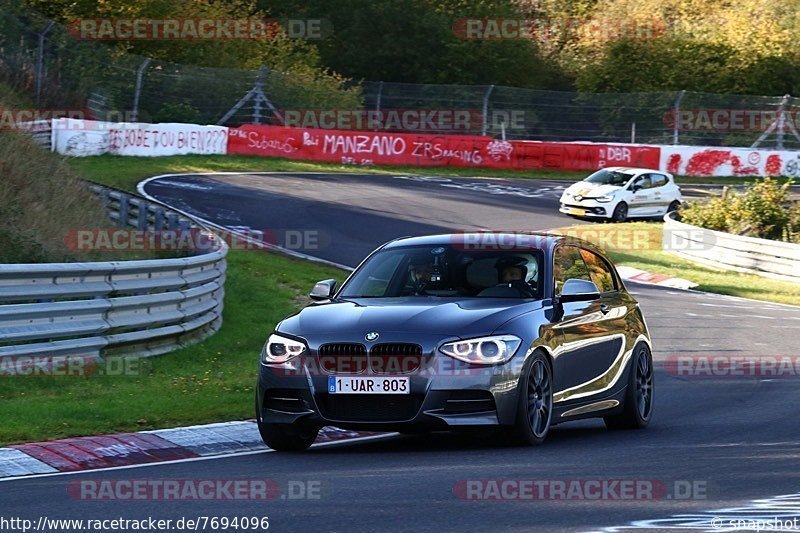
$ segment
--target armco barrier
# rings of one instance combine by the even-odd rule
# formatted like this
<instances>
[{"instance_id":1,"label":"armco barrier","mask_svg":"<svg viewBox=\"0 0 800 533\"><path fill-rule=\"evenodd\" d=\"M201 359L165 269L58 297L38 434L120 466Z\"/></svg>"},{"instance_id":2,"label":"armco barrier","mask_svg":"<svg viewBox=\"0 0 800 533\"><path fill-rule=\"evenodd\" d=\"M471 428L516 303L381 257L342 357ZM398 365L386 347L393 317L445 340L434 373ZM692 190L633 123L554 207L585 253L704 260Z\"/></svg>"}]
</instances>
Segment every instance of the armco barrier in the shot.
<instances>
[{"instance_id":1,"label":"armco barrier","mask_svg":"<svg viewBox=\"0 0 800 533\"><path fill-rule=\"evenodd\" d=\"M778 241L735 235L706 229L679 222L674 219L675 213L669 213L664 217L663 236L663 249L686 259L712 267L756 274L766 277L796 282L800 283L800 245Z\"/></svg>"},{"instance_id":2,"label":"armco barrier","mask_svg":"<svg viewBox=\"0 0 800 533\"><path fill-rule=\"evenodd\" d=\"M111 355L149 356L164 353L198 341L216 332L221 327L226 265L227 246L220 238L217 250L189 257L154 260L44 264L0 264L0 357L27 356L55 356L100 357ZM132 225L144 229L174 229L191 225L191 221L161 205L124 193L96 186L92 189L102 197L116 220L123 226Z\"/></svg>"}]
</instances>

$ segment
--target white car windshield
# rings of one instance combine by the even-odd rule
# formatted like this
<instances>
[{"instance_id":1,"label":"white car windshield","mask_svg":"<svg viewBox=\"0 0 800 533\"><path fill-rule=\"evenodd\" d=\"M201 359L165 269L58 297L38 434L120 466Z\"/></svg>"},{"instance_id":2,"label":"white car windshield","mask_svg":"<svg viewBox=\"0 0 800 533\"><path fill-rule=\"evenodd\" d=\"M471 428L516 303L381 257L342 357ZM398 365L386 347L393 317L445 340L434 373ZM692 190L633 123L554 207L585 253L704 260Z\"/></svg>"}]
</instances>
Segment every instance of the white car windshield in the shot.
<instances>
[{"instance_id":1,"label":"white car windshield","mask_svg":"<svg viewBox=\"0 0 800 533\"><path fill-rule=\"evenodd\" d=\"M591 183L624 186L633 176L633 174L620 171L614 171L602 169L594 173L584 180Z\"/></svg>"}]
</instances>

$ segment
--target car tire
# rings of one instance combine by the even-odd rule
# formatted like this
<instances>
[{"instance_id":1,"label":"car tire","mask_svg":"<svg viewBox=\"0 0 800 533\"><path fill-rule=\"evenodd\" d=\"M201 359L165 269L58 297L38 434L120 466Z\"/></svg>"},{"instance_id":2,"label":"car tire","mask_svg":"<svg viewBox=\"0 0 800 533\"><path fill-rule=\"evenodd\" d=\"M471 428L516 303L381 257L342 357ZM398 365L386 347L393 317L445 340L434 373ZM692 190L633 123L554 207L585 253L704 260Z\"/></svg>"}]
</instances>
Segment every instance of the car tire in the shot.
<instances>
[{"instance_id":1,"label":"car tire","mask_svg":"<svg viewBox=\"0 0 800 533\"><path fill-rule=\"evenodd\" d=\"M654 376L651 351L646 344L640 343L635 348L632 356L628 382L622 410L619 414L604 417L604 422L607 428L612 430L633 429L642 429L648 426L651 419L654 405Z\"/></svg>"},{"instance_id":2,"label":"car tire","mask_svg":"<svg viewBox=\"0 0 800 533\"><path fill-rule=\"evenodd\" d=\"M624 202L619 202L614 209L611 217L613 221L621 223L626 221L628 217L628 205Z\"/></svg>"},{"instance_id":3,"label":"car tire","mask_svg":"<svg viewBox=\"0 0 800 533\"><path fill-rule=\"evenodd\" d=\"M681 203L676 200L669 204L669 206L667 212L668 213L679 210L681 206Z\"/></svg>"},{"instance_id":4,"label":"car tire","mask_svg":"<svg viewBox=\"0 0 800 533\"><path fill-rule=\"evenodd\" d=\"M299 452L308 449L316 439L319 429L313 430L301 430L289 424L274 424L257 422L260 435L264 444L275 451L288 452Z\"/></svg>"},{"instance_id":5,"label":"car tire","mask_svg":"<svg viewBox=\"0 0 800 533\"><path fill-rule=\"evenodd\" d=\"M553 383L552 368L549 360L542 352L537 351L531 357L524 368L520 381L518 399L517 419L514 427L513 440L517 443L527 445L539 445L544 442L550 430L553 408Z\"/></svg>"}]
</instances>

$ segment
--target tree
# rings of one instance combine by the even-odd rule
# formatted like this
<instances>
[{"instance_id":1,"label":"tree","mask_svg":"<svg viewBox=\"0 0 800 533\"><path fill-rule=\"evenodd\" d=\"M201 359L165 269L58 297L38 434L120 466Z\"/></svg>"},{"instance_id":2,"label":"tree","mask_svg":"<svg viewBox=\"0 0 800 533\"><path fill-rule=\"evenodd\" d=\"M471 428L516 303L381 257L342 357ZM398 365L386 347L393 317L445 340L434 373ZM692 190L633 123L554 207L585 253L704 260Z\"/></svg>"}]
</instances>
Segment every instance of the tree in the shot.
<instances>
[{"instance_id":1,"label":"tree","mask_svg":"<svg viewBox=\"0 0 800 533\"><path fill-rule=\"evenodd\" d=\"M547 87L562 81L559 71L541 59L536 43L528 40L506 41L462 39L454 30L454 23L463 18L520 17L515 7L507 0L464 1L460 0L341 0L334 2L323 0L260 0L257 6L281 16L316 17L331 20L334 31L332 36L317 43L323 63L349 77L359 79L414 83L483 84L509 85L523 87Z\"/></svg>"},{"instance_id":2,"label":"tree","mask_svg":"<svg viewBox=\"0 0 800 533\"><path fill-rule=\"evenodd\" d=\"M131 53L154 58L203 66L252 69L266 63L277 70L289 70L301 65L311 68L319 68L319 56L315 46L308 41L288 38L284 33L277 32L269 38L254 40L149 40L103 41L106 45L112 46L120 52ZM251 0L227 0L223 2L214 2L194 0L116 0L112 2L97 2L93 0L27 0L28 5L64 25L82 18L165 19L187 18L208 19L267 19L269 14L259 9Z\"/></svg>"}]
</instances>

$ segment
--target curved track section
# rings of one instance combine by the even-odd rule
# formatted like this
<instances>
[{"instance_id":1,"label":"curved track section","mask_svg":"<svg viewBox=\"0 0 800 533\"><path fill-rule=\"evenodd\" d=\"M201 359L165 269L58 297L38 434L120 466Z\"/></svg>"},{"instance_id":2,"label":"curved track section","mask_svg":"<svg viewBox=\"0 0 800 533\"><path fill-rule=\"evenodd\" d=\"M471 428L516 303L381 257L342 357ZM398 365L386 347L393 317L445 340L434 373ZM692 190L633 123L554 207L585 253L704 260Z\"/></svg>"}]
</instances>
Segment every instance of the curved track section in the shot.
<instances>
[{"instance_id":1,"label":"curved track section","mask_svg":"<svg viewBox=\"0 0 800 533\"><path fill-rule=\"evenodd\" d=\"M188 515L269 515L271 527L278 531L418 530L423 531L480 531L501 529L537 531L688 527L674 516L712 517L715 510L752 509L752 501L797 493L800 420L797 415L798 380L745 377L680 377L662 367L670 355L798 355L797 340L800 336L800 308L699 293L628 284L642 305L653 335L656 372L655 420L646 431L608 432L599 421L586 421L555 427L546 445L538 448L502 447L453 435L409 436L316 448L303 455L269 453L204 461L201 475L193 464L154 465L132 472L126 469L102 474L110 479L212 478L216 479L269 478L285 483L291 480L319 480L324 488L318 499L265 502L189 502L166 506L156 502L94 502L85 506L92 517L153 515L170 519ZM555 211L562 187L559 182L424 178L378 175L288 173L284 174L225 174L173 176L150 180L142 190L159 200L220 225L269 231L280 237L290 231L318 232L318 244L297 251L352 266L381 242L404 235L480 228L526 230L544 229L572 223ZM65 478L15 481L0 497L2 506L24 516L75 514L76 504L67 494ZM612 489L598 499L586 492L560 494L554 489L564 483L587 488L586 480L648 483L659 490L626 497ZM486 480L537 481L548 490L508 501L473 498L491 496ZM788 515L800 516L793 497ZM98 478L99 474L81 474L72 478ZM711 521L700 521L700 529L711 529ZM464 487L482 487L472 493Z\"/></svg>"}]
</instances>

